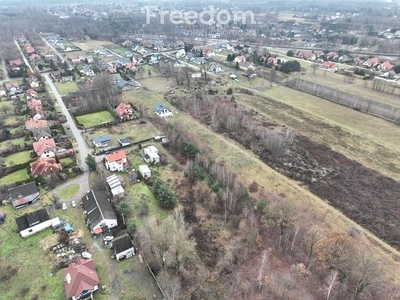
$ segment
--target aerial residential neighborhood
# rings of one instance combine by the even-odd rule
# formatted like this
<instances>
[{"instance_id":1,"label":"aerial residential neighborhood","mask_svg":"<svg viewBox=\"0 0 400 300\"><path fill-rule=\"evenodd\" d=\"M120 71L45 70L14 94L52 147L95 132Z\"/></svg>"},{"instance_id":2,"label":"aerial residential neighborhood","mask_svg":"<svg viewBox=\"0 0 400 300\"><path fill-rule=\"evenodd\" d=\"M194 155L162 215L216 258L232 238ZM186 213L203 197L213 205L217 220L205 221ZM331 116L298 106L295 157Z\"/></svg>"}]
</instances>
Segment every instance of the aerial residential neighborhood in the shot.
<instances>
[{"instance_id":1,"label":"aerial residential neighborhood","mask_svg":"<svg viewBox=\"0 0 400 300\"><path fill-rule=\"evenodd\" d=\"M398 202L400 193L400 42L399 1L303 1L141 2L44 1L40 2L1 0L0 9L0 299L105 299L109 300L156 299L175 300L182 299L352 299L357 300L400 299L400 223Z\"/></svg>"}]
</instances>

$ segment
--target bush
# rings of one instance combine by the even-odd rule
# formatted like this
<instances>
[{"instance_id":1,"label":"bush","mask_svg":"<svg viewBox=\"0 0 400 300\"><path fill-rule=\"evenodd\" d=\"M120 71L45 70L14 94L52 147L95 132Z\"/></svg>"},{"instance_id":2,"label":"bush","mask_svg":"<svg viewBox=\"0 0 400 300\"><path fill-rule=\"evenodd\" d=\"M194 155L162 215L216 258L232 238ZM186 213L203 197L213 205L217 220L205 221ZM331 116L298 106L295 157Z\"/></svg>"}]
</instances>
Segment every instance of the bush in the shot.
<instances>
[{"instance_id":1,"label":"bush","mask_svg":"<svg viewBox=\"0 0 400 300\"><path fill-rule=\"evenodd\" d=\"M287 50L287 56L292 57L294 57L295 54L293 50L289 50L288 52Z\"/></svg>"},{"instance_id":2,"label":"bush","mask_svg":"<svg viewBox=\"0 0 400 300\"><path fill-rule=\"evenodd\" d=\"M136 204L135 208L137 213L140 218L144 217L148 215L149 207L147 203L142 201L137 204Z\"/></svg>"},{"instance_id":3,"label":"bush","mask_svg":"<svg viewBox=\"0 0 400 300\"><path fill-rule=\"evenodd\" d=\"M133 218L131 218L128 223L128 226L127 226L129 230L133 232L136 231L137 227L137 223L135 219Z\"/></svg>"},{"instance_id":4,"label":"bush","mask_svg":"<svg viewBox=\"0 0 400 300\"><path fill-rule=\"evenodd\" d=\"M154 187L154 193L156 198L160 204L161 207L165 209L171 209L175 207L177 201L175 193L170 188L166 183L159 179L158 178L155 182Z\"/></svg>"},{"instance_id":5,"label":"bush","mask_svg":"<svg viewBox=\"0 0 400 300\"><path fill-rule=\"evenodd\" d=\"M228 88L227 90L227 94L230 95L233 93L233 89L232 88Z\"/></svg>"},{"instance_id":6,"label":"bush","mask_svg":"<svg viewBox=\"0 0 400 300\"><path fill-rule=\"evenodd\" d=\"M261 200L257 202L256 206L257 210L261 213L264 213L266 209L270 204L269 200L265 198L261 199Z\"/></svg>"}]
</instances>

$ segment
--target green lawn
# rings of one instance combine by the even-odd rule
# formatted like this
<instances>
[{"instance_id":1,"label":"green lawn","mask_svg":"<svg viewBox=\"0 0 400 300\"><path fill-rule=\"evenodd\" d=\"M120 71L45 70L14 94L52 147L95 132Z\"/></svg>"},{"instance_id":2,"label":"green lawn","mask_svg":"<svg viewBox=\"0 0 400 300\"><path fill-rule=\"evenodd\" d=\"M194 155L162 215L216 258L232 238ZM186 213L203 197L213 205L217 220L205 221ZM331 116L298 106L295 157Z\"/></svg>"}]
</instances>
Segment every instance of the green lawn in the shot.
<instances>
[{"instance_id":1,"label":"green lawn","mask_svg":"<svg viewBox=\"0 0 400 300\"><path fill-rule=\"evenodd\" d=\"M13 111L11 109L9 112L8 110L8 115L5 119L4 124L5 125L13 127L17 127L19 122L21 121L25 121L26 120L26 116L17 116L13 115ZM4 118L4 116L1 117Z\"/></svg>"},{"instance_id":2,"label":"green lawn","mask_svg":"<svg viewBox=\"0 0 400 300\"><path fill-rule=\"evenodd\" d=\"M9 174L1 178L0 179L0 184L9 184L23 181L29 178L28 173L27 175L26 169L22 169L15 172Z\"/></svg>"},{"instance_id":3,"label":"green lawn","mask_svg":"<svg viewBox=\"0 0 400 300\"><path fill-rule=\"evenodd\" d=\"M109 122L113 121L113 118L111 114L107 111L101 111L99 112L83 115L76 117L77 121L85 126L85 128L89 128Z\"/></svg>"},{"instance_id":4,"label":"green lawn","mask_svg":"<svg viewBox=\"0 0 400 300\"><path fill-rule=\"evenodd\" d=\"M60 164L61 164L63 168L70 168L76 166L76 164L72 158L68 157L60 159Z\"/></svg>"},{"instance_id":5,"label":"green lawn","mask_svg":"<svg viewBox=\"0 0 400 300\"><path fill-rule=\"evenodd\" d=\"M14 154L8 156L4 158L4 161L7 166L21 164L28 162L30 159L31 161L30 152L31 151L21 151L23 152L18 152Z\"/></svg>"},{"instance_id":6,"label":"green lawn","mask_svg":"<svg viewBox=\"0 0 400 300\"><path fill-rule=\"evenodd\" d=\"M67 199L72 198L77 195L80 186L77 184L72 184L60 190L57 195L58 195L59 198L63 199Z\"/></svg>"},{"instance_id":7,"label":"green lawn","mask_svg":"<svg viewBox=\"0 0 400 300\"><path fill-rule=\"evenodd\" d=\"M123 55L124 55L125 52L130 50L127 48L121 47L117 47L115 48L110 48L110 50L118 54Z\"/></svg>"},{"instance_id":8,"label":"green lawn","mask_svg":"<svg viewBox=\"0 0 400 300\"><path fill-rule=\"evenodd\" d=\"M46 230L27 238L23 238L19 235L14 218L34 210L34 208L26 208L19 210L14 210L11 206L7 206L1 209L6 213L7 218L6 222L1 226L0 235L0 276L8 280L0 280L1 299L32 299L35 295L40 296L36 299L63 299L63 288L61 275L60 271L52 275L52 267L57 263L54 258L50 257L48 252L43 249L41 243L46 238L51 235L51 230ZM11 269L15 269L16 274L13 276L9 273Z\"/></svg>"},{"instance_id":9,"label":"green lawn","mask_svg":"<svg viewBox=\"0 0 400 300\"><path fill-rule=\"evenodd\" d=\"M55 84L58 91L61 95L66 95L70 93L78 90L78 87L75 82L71 81L67 81L69 82L59 83L57 83Z\"/></svg>"},{"instance_id":10,"label":"green lawn","mask_svg":"<svg viewBox=\"0 0 400 300\"><path fill-rule=\"evenodd\" d=\"M24 138L18 138L20 139L16 139L4 141L0 143L0 150L4 150L8 148L9 146L9 144L14 145L18 145L23 146L25 142Z\"/></svg>"}]
</instances>

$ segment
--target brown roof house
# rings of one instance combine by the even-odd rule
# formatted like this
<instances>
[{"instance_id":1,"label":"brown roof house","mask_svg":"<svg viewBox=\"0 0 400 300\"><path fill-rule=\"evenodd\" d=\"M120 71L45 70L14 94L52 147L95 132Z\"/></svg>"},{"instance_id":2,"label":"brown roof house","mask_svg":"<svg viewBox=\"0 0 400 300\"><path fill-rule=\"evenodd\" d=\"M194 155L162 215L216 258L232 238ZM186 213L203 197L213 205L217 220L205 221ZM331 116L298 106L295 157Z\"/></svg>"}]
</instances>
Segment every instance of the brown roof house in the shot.
<instances>
[{"instance_id":1,"label":"brown roof house","mask_svg":"<svg viewBox=\"0 0 400 300\"><path fill-rule=\"evenodd\" d=\"M64 283L65 290L65 294L67 299L77 300L84 299L93 299L93 292L97 291L99 286L100 282L94 263L92 259L87 259L78 258L76 262L71 263L68 267L62 271L62 275Z\"/></svg>"},{"instance_id":2,"label":"brown roof house","mask_svg":"<svg viewBox=\"0 0 400 300\"><path fill-rule=\"evenodd\" d=\"M124 121L129 120L134 118L133 110L130 104L126 104L122 102L115 108L116 114L118 115L120 119Z\"/></svg>"},{"instance_id":3,"label":"brown roof house","mask_svg":"<svg viewBox=\"0 0 400 300\"><path fill-rule=\"evenodd\" d=\"M37 161L30 163L31 175L34 176L40 175L44 176L61 171L63 169L62 168L61 164L57 163L55 158L46 158L40 157Z\"/></svg>"},{"instance_id":4,"label":"brown roof house","mask_svg":"<svg viewBox=\"0 0 400 300\"><path fill-rule=\"evenodd\" d=\"M47 121L45 120L40 120L28 119L25 123L25 127L26 129L31 131L34 128L38 128L48 126Z\"/></svg>"},{"instance_id":5,"label":"brown roof house","mask_svg":"<svg viewBox=\"0 0 400 300\"><path fill-rule=\"evenodd\" d=\"M55 157L55 149L56 147L55 142L53 138L50 139L37 141L32 144L34 150L39 157L47 158L51 157Z\"/></svg>"}]
</instances>

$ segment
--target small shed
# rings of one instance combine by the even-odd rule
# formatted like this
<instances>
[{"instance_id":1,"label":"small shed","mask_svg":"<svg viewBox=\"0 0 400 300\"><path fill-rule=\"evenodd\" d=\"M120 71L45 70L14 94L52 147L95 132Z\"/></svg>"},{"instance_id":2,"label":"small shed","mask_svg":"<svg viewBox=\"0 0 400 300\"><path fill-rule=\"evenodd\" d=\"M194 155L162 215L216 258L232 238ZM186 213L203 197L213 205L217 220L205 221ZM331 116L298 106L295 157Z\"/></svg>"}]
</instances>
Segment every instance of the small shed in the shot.
<instances>
[{"instance_id":1,"label":"small shed","mask_svg":"<svg viewBox=\"0 0 400 300\"><path fill-rule=\"evenodd\" d=\"M144 179L150 178L151 176L151 171L147 165L140 165L139 167L139 171L141 175Z\"/></svg>"},{"instance_id":2,"label":"small shed","mask_svg":"<svg viewBox=\"0 0 400 300\"><path fill-rule=\"evenodd\" d=\"M112 240L112 246L115 258L118 260L125 258L129 258L135 255L135 249L133 245L132 241L129 235L125 233L123 235L116 237Z\"/></svg>"}]
</instances>

